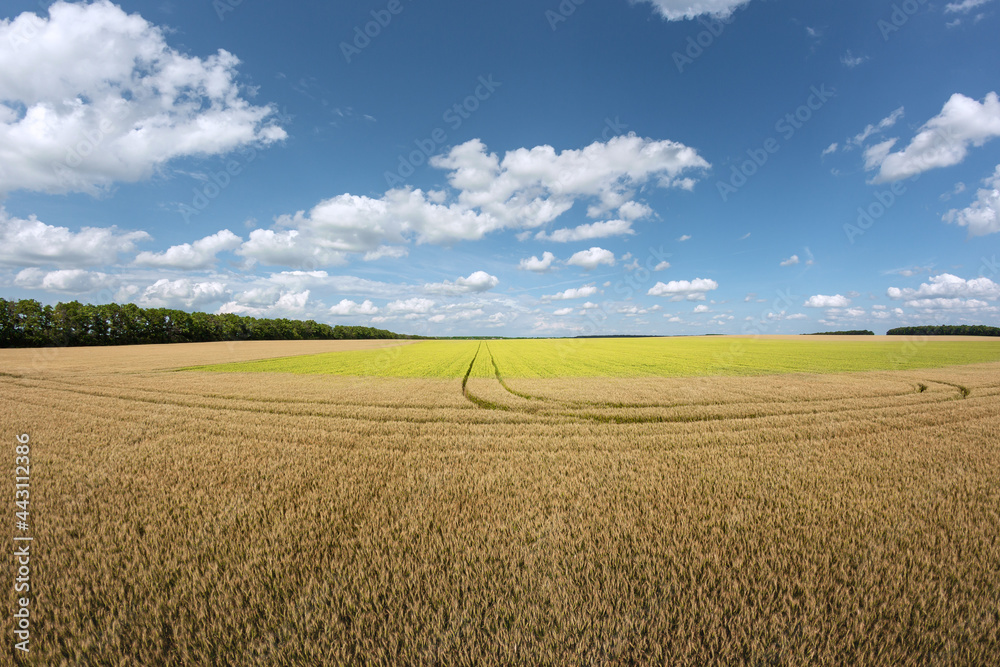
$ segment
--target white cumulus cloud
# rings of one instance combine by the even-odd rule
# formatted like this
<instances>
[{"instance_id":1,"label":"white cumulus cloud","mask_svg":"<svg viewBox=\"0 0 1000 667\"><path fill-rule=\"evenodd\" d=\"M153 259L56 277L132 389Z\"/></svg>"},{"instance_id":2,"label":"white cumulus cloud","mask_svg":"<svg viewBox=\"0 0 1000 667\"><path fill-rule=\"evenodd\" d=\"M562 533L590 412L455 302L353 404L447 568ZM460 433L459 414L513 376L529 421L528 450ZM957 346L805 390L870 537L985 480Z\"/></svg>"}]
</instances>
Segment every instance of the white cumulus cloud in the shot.
<instances>
[{"instance_id":1,"label":"white cumulus cloud","mask_svg":"<svg viewBox=\"0 0 1000 667\"><path fill-rule=\"evenodd\" d=\"M149 178L157 169L173 158L224 154L242 146L267 144L284 139L287 133L272 122L274 107L252 105L243 98L237 81L239 58L223 50L204 58L186 55L168 45L165 31L135 14L129 14L107 0L90 3L54 2L45 18L27 12L0 24L0 159L0 193L22 189L54 193L83 192L97 194L117 181L133 182Z\"/></svg>"},{"instance_id":2,"label":"white cumulus cloud","mask_svg":"<svg viewBox=\"0 0 1000 667\"><path fill-rule=\"evenodd\" d=\"M890 287L886 293L892 300L904 300L904 306L925 309L979 309L988 307L988 301L1000 300L1000 285L987 277L964 279L952 274L944 273L930 278L929 282L922 283L918 289Z\"/></svg>"},{"instance_id":3,"label":"white cumulus cloud","mask_svg":"<svg viewBox=\"0 0 1000 667\"><path fill-rule=\"evenodd\" d=\"M947 222L968 228L970 236L982 236L994 233L1000 232L1000 165L996 165L995 173L984 181L986 187L977 191L977 200L965 209L954 209L945 214L943 219Z\"/></svg>"},{"instance_id":4,"label":"white cumulus cloud","mask_svg":"<svg viewBox=\"0 0 1000 667\"><path fill-rule=\"evenodd\" d=\"M0 265L22 266L56 265L62 268L97 266L115 263L120 254L132 252L136 243L151 239L148 233L142 231L122 232L113 226L104 228L85 227L76 233L67 228L49 225L39 220L33 215L23 219L9 216L4 208L0 206Z\"/></svg>"},{"instance_id":5,"label":"white cumulus cloud","mask_svg":"<svg viewBox=\"0 0 1000 667\"><path fill-rule=\"evenodd\" d=\"M249 234L249 239L236 250L237 254L267 265L292 267L310 269L321 266L337 266L345 264L347 260L344 252L331 248L326 244L316 242L295 229L277 231L268 229L255 229Z\"/></svg>"},{"instance_id":6,"label":"white cumulus cloud","mask_svg":"<svg viewBox=\"0 0 1000 667\"><path fill-rule=\"evenodd\" d=\"M630 222L625 220L611 220L580 225L574 228L566 228L555 230L550 234L543 231L537 233L535 239L540 241L569 242L581 241L623 235L634 235Z\"/></svg>"},{"instance_id":7,"label":"white cumulus cloud","mask_svg":"<svg viewBox=\"0 0 1000 667\"><path fill-rule=\"evenodd\" d=\"M686 299L690 301L698 301L705 300L707 292L718 289L718 283L714 280L697 278L692 281L685 280L671 281L667 283L659 282L646 293L650 296L670 297L670 301L680 301Z\"/></svg>"},{"instance_id":8,"label":"white cumulus cloud","mask_svg":"<svg viewBox=\"0 0 1000 667\"><path fill-rule=\"evenodd\" d=\"M369 315L374 315L378 314L379 310L370 300L365 300L360 304L351 300L343 299L336 305L330 308L328 312L334 316Z\"/></svg>"},{"instance_id":9,"label":"white cumulus cloud","mask_svg":"<svg viewBox=\"0 0 1000 667\"><path fill-rule=\"evenodd\" d=\"M735 9L747 4L751 0L643 0L652 4L661 17L669 21L675 21L696 18L703 15L710 15L723 18L731 15Z\"/></svg>"},{"instance_id":10,"label":"white cumulus cloud","mask_svg":"<svg viewBox=\"0 0 1000 667\"><path fill-rule=\"evenodd\" d=\"M805 307L818 308L844 308L851 305L851 299L842 295L838 294L836 295L813 295L803 304Z\"/></svg>"},{"instance_id":11,"label":"white cumulus cloud","mask_svg":"<svg viewBox=\"0 0 1000 667\"><path fill-rule=\"evenodd\" d=\"M792 255L792 256L780 262L780 267L786 267L796 265L800 263L800 258L796 255Z\"/></svg>"},{"instance_id":12,"label":"white cumulus cloud","mask_svg":"<svg viewBox=\"0 0 1000 667\"><path fill-rule=\"evenodd\" d=\"M453 282L447 280L440 283L430 283L424 285L424 292L431 294L440 294L451 295L475 292L485 292L497 286L499 279L483 271L477 271L466 277L461 277Z\"/></svg>"},{"instance_id":13,"label":"white cumulus cloud","mask_svg":"<svg viewBox=\"0 0 1000 667\"><path fill-rule=\"evenodd\" d=\"M960 2L956 2L948 3L945 7L945 13L967 13L992 1L993 0L963 0Z\"/></svg>"},{"instance_id":14,"label":"white cumulus cloud","mask_svg":"<svg viewBox=\"0 0 1000 667\"><path fill-rule=\"evenodd\" d=\"M82 269L67 269L48 271L36 268L28 268L19 272L15 277L14 281L15 285L28 289L37 289L70 294L81 294L111 287L115 282L114 278L104 273L87 271Z\"/></svg>"},{"instance_id":15,"label":"white cumulus cloud","mask_svg":"<svg viewBox=\"0 0 1000 667\"><path fill-rule=\"evenodd\" d=\"M579 199L593 199L597 202L588 208L588 214L597 215L626 207L623 217L636 211L632 205L634 188L652 182L661 188L686 187L690 184L682 176L692 171L703 171L711 166L694 149L673 141L656 141L630 134L614 137L606 142L595 142L584 148L559 152L547 145L517 149L506 153L502 160L495 153L488 153L483 142L474 139L455 147L447 154L431 158L431 166L450 170L449 183L460 193L459 201L466 209L476 208L508 225L529 228L543 225L565 212Z\"/></svg>"},{"instance_id":16,"label":"white cumulus cloud","mask_svg":"<svg viewBox=\"0 0 1000 667\"><path fill-rule=\"evenodd\" d=\"M219 252L235 250L242 244L242 239L227 229L194 242L173 246L163 253L140 252L135 260L135 265L162 268L169 268L193 270L210 268L216 261L216 256Z\"/></svg>"},{"instance_id":17,"label":"white cumulus cloud","mask_svg":"<svg viewBox=\"0 0 1000 667\"><path fill-rule=\"evenodd\" d=\"M897 138L886 140L870 146L865 149L863 154L865 163L864 167L866 171L870 171L879 167L886 159L895 145L899 142Z\"/></svg>"},{"instance_id":18,"label":"white cumulus cloud","mask_svg":"<svg viewBox=\"0 0 1000 667\"><path fill-rule=\"evenodd\" d=\"M161 279L144 289L136 300L137 304L143 307L164 308L181 308L202 310L209 304L221 301L228 296L229 291L223 282L210 280L200 281L189 278L182 278L177 280Z\"/></svg>"},{"instance_id":19,"label":"white cumulus cloud","mask_svg":"<svg viewBox=\"0 0 1000 667\"><path fill-rule=\"evenodd\" d=\"M978 147L1000 135L1000 100L996 92L990 92L981 102L957 93L953 95L943 107L941 113L926 122L907 146L898 152L889 152L884 150L886 142L881 143L878 151L866 156L866 168L870 170L878 167L879 171L873 181L877 183L895 181L911 177L932 169L951 166L961 163L967 155L970 147Z\"/></svg>"},{"instance_id":20,"label":"white cumulus cloud","mask_svg":"<svg viewBox=\"0 0 1000 667\"><path fill-rule=\"evenodd\" d=\"M841 63L850 69L858 66L869 60L869 56L863 56L855 55L852 51L848 50L845 54L841 56Z\"/></svg>"},{"instance_id":21,"label":"white cumulus cloud","mask_svg":"<svg viewBox=\"0 0 1000 667\"><path fill-rule=\"evenodd\" d=\"M243 302L238 299L223 304L218 310L219 314L230 313L246 316L269 318L287 317L296 318L304 316L310 292L308 290L301 292L285 292L280 294L276 300L258 305L251 305Z\"/></svg>"},{"instance_id":22,"label":"white cumulus cloud","mask_svg":"<svg viewBox=\"0 0 1000 667\"><path fill-rule=\"evenodd\" d=\"M518 266L519 269L534 272L544 272L549 270L556 258L552 252L545 251L541 259L533 255L530 259L522 259Z\"/></svg>"},{"instance_id":23,"label":"white cumulus cloud","mask_svg":"<svg viewBox=\"0 0 1000 667\"><path fill-rule=\"evenodd\" d=\"M402 246L398 246L380 245L374 250L366 252L363 258L366 261L374 261L385 258L399 259L408 256L409 252L407 248Z\"/></svg>"},{"instance_id":24,"label":"white cumulus cloud","mask_svg":"<svg viewBox=\"0 0 1000 667\"><path fill-rule=\"evenodd\" d=\"M693 149L677 142L653 140L630 135L593 143L581 149L558 152L548 145L512 150L500 157L475 138L429 160L432 167L447 170L448 189L425 191L401 186L376 197L343 194L321 201L310 210L277 216L273 229L255 229L238 253L266 264L306 268L343 263L349 253L364 253L371 259L382 255L378 249L386 246L401 247L412 241L448 246L463 241L475 241L502 229L533 230L558 218L579 201L589 202L588 215L598 216L617 210L617 218L553 232L551 239L562 241L579 240L631 233L631 220L653 214L650 208L633 198L641 187L687 188L693 183L687 173L706 170L710 165Z\"/></svg>"},{"instance_id":25,"label":"white cumulus cloud","mask_svg":"<svg viewBox=\"0 0 1000 667\"><path fill-rule=\"evenodd\" d=\"M652 208L647 205L640 202L633 201L629 201L618 208L618 214L623 220L633 221L653 216L654 212Z\"/></svg>"},{"instance_id":26,"label":"white cumulus cloud","mask_svg":"<svg viewBox=\"0 0 1000 667\"><path fill-rule=\"evenodd\" d=\"M433 309L435 302L432 300L424 298L415 297L409 299L392 301L386 305L386 310L391 313L427 314Z\"/></svg>"},{"instance_id":27,"label":"white cumulus cloud","mask_svg":"<svg viewBox=\"0 0 1000 667\"><path fill-rule=\"evenodd\" d=\"M581 298L587 298L599 292L595 285L586 285L579 288L571 288L553 295L543 296L541 300L569 300Z\"/></svg>"},{"instance_id":28,"label":"white cumulus cloud","mask_svg":"<svg viewBox=\"0 0 1000 667\"><path fill-rule=\"evenodd\" d=\"M870 124L860 133L849 140L849 144L857 146L862 146L872 135L879 134L895 125L905 112L904 107L899 107L888 116L884 118L876 124Z\"/></svg>"},{"instance_id":29,"label":"white cumulus cloud","mask_svg":"<svg viewBox=\"0 0 1000 667\"><path fill-rule=\"evenodd\" d=\"M566 262L566 264L580 267L586 270L592 270L601 265L613 266L615 263L615 256L613 252L599 247L593 247L588 250L580 251L572 255Z\"/></svg>"}]
</instances>

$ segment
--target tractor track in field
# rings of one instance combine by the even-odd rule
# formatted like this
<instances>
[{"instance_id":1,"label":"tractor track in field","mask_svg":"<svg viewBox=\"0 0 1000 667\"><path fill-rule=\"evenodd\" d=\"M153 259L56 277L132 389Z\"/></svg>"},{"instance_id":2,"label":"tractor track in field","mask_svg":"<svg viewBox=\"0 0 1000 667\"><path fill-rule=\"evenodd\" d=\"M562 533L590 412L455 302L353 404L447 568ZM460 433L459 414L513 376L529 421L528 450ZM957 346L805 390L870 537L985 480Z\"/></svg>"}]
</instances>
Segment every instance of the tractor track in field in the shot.
<instances>
[{"instance_id":1,"label":"tractor track in field","mask_svg":"<svg viewBox=\"0 0 1000 667\"><path fill-rule=\"evenodd\" d=\"M581 421L610 424L677 423L732 420L733 415L695 415L678 413L653 415L621 414L596 414L585 410L597 408L629 410L634 409L662 409L667 410L692 406L686 403L664 404L636 404L589 401L570 401L533 395L513 389L507 384L491 351L488 343L480 342L461 383L464 397L478 407L489 410L496 410L526 415L555 416ZM472 393L467 384L484 345L494 371L493 376L502 389L511 395L524 400L537 402L530 409L522 409L488 400ZM914 389L899 395L922 394L929 388L927 383L949 386L958 390L961 399L967 399L972 393L967 387L954 383L936 380L928 380L917 383ZM779 412L764 410L743 414L740 419L758 419L789 413L785 410ZM843 409L819 410L814 408L796 414L819 414L839 412Z\"/></svg>"},{"instance_id":2,"label":"tractor track in field","mask_svg":"<svg viewBox=\"0 0 1000 667\"><path fill-rule=\"evenodd\" d=\"M487 351L490 355L490 360L493 367L496 379L507 392L524 399L529 400L547 400L543 398L516 391L507 384L501 374L495 359L487 343L486 345Z\"/></svg>"},{"instance_id":3,"label":"tractor track in field","mask_svg":"<svg viewBox=\"0 0 1000 667\"><path fill-rule=\"evenodd\" d=\"M513 407L491 401L475 395L468 388L468 382L484 343L480 343L465 375L462 385L463 395L472 403L483 408L526 414L537 414L548 403L550 407L554 404L563 408L574 407L573 403L559 400L536 396L517 391L509 386L504 379L487 342L485 344L486 352L489 356L494 373L494 377L502 389L508 393L521 399L540 402L534 409L525 409L519 410Z\"/></svg>"},{"instance_id":4,"label":"tractor track in field","mask_svg":"<svg viewBox=\"0 0 1000 667\"><path fill-rule=\"evenodd\" d=\"M721 413L722 405L711 403L666 402L662 403L570 400L536 395L515 389L507 383L488 342L482 341L478 345L461 381L463 397L476 408L503 413L528 420L556 418L585 423L612 424L660 424L764 419L770 417L795 415L812 416L858 412L872 408L844 408L833 398L766 402L740 400L724 403L733 412ZM270 401L253 397L239 397L157 389L118 388L98 389L76 377L40 378L4 373L9 384L26 387L45 386L55 394L83 396L157 405L250 414L255 413L281 414L299 418L317 417L327 419L344 418L342 412L323 410L325 400ZM1000 387L976 387L975 392L967 386L946 380L913 379L909 391L869 397L881 404L889 397L913 394L927 394L897 407L905 412L915 410L917 406L964 399L984 399L997 394ZM476 394L470 380L491 383L494 379L504 392L495 392L487 397ZM387 420L421 422L434 420L417 413L430 408L426 406L414 406L413 413ZM489 367L479 358L484 354L489 355ZM478 363L483 364L476 377L471 376ZM504 394L515 398L509 402L502 401ZM951 387L956 392L942 391L941 387Z\"/></svg>"},{"instance_id":5,"label":"tractor track in field","mask_svg":"<svg viewBox=\"0 0 1000 667\"><path fill-rule=\"evenodd\" d=\"M972 393L970 389L962 385L955 383L937 380L927 380L927 382L949 386L957 389L960 394L962 399L968 398Z\"/></svg>"},{"instance_id":6,"label":"tractor track in field","mask_svg":"<svg viewBox=\"0 0 1000 667\"><path fill-rule=\"evenodd\" d=\"M463 396L477 408L520 416L526 419L553 417L583 422L621 424L634 423L676 423L738 419L756 419L789 414L814 415L844 411L830 398L776 402L763 405L756 401L735 401L726 405L731 408L744 408L737 414L693 414L686 409L704 408L710 412L715 404L702 402L630 403L603 401L571 401L534 395L516 390L508 385L488 343L480 342L461 382ZM336 418L340 415L322 409L326 401L286 401L163 390L130 388L127 396L114 389L103 390L92 387L90 382L73 381L69 378L39 378L19 376L10 378L9 383L27 388L42 385L57 393L121 400L138 403L232 412L284 414L299 417ZM926 404L996 395L990 387L978 387L975 392L965 385L945 380L924 379L918 383L915 379L909 391L890 396L928 393L919 403ZM519 404L511 405L474 394L469 382L481 355L489 354L493 377L506 393L517 398ZM955 394L927 391L935 386L954 388ZM427 418L409 416L399 421L422 421ZM412 406L417 412L430 406ZM242 404L231 404L232 399L239 399ZM645 410L662 412L642 414ZM884 400L891 395L877 397Z\"/></svg>"},{"instance_id":7,"label":"tractor track in field","mask_svg":"<svg viewBox=\"0 0 1000 667\"><path fill-rule=\"evenodd\" d=\"M646 403L629 403L556 399L528 394L514 389L507 384L491 351L488 343L486 343L486 350L489 355L496 379L502 388L509 393L520 398L574 408L584 408L588 407L629 409L686 407L690 404L682 403L668 404ZM962 399L968 398L971 394L971 390L960 384L943 381L927 380L926 382L954 387L959 391ZM917 393L923 393L928 387L923 383L917 383ZM470 366L470 372L475 361L475 356ZM603 421L600 417L595 416L594 418ZM674 421L668 418L662 421ZM465 382L463 382L463 390L465 387ZM467 372L466 381L469 375ZM479 352L477 348L477 357Z\"/></svg>"},{"instance_id":8,"label":"tractor track in field","mask_svg":"<svg viewBox=\"0 0 1000 667\"><path fill-rule=\"evenodd\" d=\"M462 391L465 398L477 406L486 409L493 410L510 411L509 407L484 399L473 394L468 388L468 381L482 348L483 344L481 341L466 372L462 382Z\"/></svg>"}]
</instances>

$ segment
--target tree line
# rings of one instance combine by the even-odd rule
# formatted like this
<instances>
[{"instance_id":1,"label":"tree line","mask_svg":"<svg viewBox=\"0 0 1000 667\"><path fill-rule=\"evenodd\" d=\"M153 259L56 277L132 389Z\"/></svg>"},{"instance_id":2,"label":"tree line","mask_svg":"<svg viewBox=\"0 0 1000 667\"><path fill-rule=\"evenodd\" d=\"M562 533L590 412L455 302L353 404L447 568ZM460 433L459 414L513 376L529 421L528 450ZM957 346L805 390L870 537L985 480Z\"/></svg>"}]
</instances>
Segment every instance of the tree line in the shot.
<instances>
[{"instance_id":1,"label":"tree line","mask_svg":"<svg viewBox=\"0 0 1000 667\"><path fill-rule=\"evenodd\" d=\"M897 328L889 330L886 335L919 336L933 336L937 335L962 336L1000 336L1000 327L981 325L928 325L924 326L913 326Z\"/></svg>"},{"instance_id":2,"label":"tree line","mask_svg":"<svg viewBox=\"0 0 1000 667\"><path fill-rule=\"evenodd\" d=\"M803 335L870 335L875 336L874 332L870 330L847 330L845 331L840 331L820 332L805 334Z\"/></svg>"},{"instance_id":3,"label":"tree line","mask_svg":"<svg viewBox=\"0 0 1000 667\"><path fill-rule=\"evenodd\" d=\"M188 313L184 311L164 308L141 308L132 303L99 305L83 304L77 301L44 306L34 300L8 300L0 298L0 347L92 346L249 340L340 340L417 338L366 326L333 326L311 320L267 319L231 314Z\"/></svg>"}]
</instances>

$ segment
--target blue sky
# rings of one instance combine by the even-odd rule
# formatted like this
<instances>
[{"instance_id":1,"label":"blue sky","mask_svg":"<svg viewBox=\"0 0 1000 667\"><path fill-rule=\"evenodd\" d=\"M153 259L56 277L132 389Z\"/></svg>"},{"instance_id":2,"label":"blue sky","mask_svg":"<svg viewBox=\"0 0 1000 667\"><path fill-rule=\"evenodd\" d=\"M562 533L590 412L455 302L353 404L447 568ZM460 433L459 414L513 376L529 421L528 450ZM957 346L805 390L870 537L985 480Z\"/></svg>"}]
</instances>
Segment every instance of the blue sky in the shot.
<instances>
[{"instance_id":1,"label":"blue sky","mask_svg":"<svg viewBox=\"0 0 1000 667\"><path fill-rule=\"evenodd\" d=\"M341 3L139 2L50 3L5 2L0 41L0 296L53 302L77 299L373 326L428 335L771 334L866 328L878 332L911 323L1000 323L1000 75L1000 1L591 0L421 3L404 0Z\"/></svg>"}]
</instances>

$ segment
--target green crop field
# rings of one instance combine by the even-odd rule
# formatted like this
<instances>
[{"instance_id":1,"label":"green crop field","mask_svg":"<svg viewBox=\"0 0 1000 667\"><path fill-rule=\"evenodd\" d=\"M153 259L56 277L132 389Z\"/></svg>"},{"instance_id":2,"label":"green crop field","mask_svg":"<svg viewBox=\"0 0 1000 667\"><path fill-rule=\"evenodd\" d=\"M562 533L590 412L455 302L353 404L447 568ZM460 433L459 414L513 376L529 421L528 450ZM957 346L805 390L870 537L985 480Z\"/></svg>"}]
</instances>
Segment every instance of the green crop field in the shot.
<instances>
[{"instance_id":1,"label":"green crop field","mask_svg":"<svg viewBox=\"0 0 1000 667\"><path fill-rule=\"evenodd\" d=\"M203 366L183 370L201 370L231 372L257 372L417 378L460 378L465 374L480 345L479 341L426 341L418 343L375 350L370 355L368 350L337 352Z\"/></svg>"},{"instance_id":2,"label":"green crop field","mask_svg":"<svg viewBox=\"0 0 1000 667\"><path fill-rule=\"evenodd\" d=\"M493 377L494 367L482 357L491 357L504 378L745 376L793 373L824 373L931 368L1000 360L1000 341L987 339L982 341L880 339L876 340L772 339L701 337L695 338L502 340L486 341L430 341L378 350L339 352L256 361L203 366L199 370L230 372L258 372L418 378L462 378L477 358L471 377Z\"/></svg>"}]
</instances>

